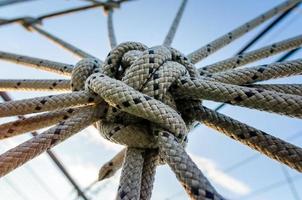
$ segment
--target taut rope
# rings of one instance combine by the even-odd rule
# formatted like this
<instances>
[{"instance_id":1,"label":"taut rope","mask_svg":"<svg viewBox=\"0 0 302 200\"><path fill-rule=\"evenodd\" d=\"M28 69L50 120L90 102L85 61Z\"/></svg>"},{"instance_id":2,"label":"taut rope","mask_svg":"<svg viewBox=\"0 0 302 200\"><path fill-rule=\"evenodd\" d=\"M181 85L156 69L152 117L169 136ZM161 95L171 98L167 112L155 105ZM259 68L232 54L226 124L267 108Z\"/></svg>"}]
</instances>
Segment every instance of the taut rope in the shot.
<instances>
[{"instance_id":1,"label":"taut rope","mask_svg":"<svg viewBox=\"0 0 302 200\"><path fill-rule=\"evenodd\" d=\"M11 171L90 125L94 124L104 138L127 147L102 167L99 174L99 180L112 176L119 168L123 167L116 199L151 199L156 165L168 164L192 199L225 199L214 188L185 151L188 133L194 122L199 121L248 146L302 173L302 149L273 136L203 106L202 99L211 100L276 113L293 117L302 118L302 87L298 84L270 84L262 85L253 84L260 81L302 74L302 59L240 69L238 67L274 54L302 46L302 35L210 65L197 70L193 64L200 60L277 14L283 12L297 4L298 0L287 1L191 54L187 57L170 46L187 1L183 0L178 12L163 45L150 48L139 42L127 42L117 45L113 29L111 8L109 8L108 25L110 40L112 49L104 62L50 34L35 25L36 21L30 18L22 20L24 26L35 30L58 43L82 58L77 64L72 65L4 52L0 52L0 58L9 61L71 77L71 80L0 80L0 90L73 91L69 93L0 103L0 117L38 113L37 115L0 125L0 140L27 132L55 125L37 136L0 155L0 176L4 176Z\"/></svg>"}]
</instances>

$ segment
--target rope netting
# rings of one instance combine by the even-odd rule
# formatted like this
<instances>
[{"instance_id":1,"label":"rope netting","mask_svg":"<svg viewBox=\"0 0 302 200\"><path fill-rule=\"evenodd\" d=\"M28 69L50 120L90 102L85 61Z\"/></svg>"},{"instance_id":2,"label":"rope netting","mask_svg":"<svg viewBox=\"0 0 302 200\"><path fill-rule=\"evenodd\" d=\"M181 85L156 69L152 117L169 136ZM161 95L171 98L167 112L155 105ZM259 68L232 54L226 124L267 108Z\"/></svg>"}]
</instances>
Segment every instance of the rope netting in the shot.
<instances>
[{"instance_id":1,"label":"rope netting","mask_svg":"<svg viewBox=\"0 0 302 200\"><path fill-rule=\"evenodd\" d=\"M112 176L122 167L122 171L116 199L150 199L152 191L156 166L167 163L189 195L191 199L225 199L215 189L186 152L187 135L195 122L200 122L224 134L230 138L236 140L265 155L302 173L302 152L301 148L241 122L203 106L201 100L208 100L270 112L302 119L302 84L256 84L262 81L298 75L302 74L302 60L300 59L244 68L239 67L279 53L300 47L302 43L302 35L291 38L197 69L194 64L215 52L269 19L290 9L298 4L302 0L288 0L186 56L170 46L175 34L188 0L183 0L162 45L150 47L138 42L126 42L118 44L114 33L113 22L114 9L123 1L110 1L106 3L93 2L99 6L103 6L108 16L107 22L110 45L112 49L104 62L42 29L39 24L41 20L52 15L36 18L29 17L2 21L0 25L15 22L19 23L30 31L35 31L70 51L82 59L74 65L5 52L0 52L0 59L69 77L70 79L15 80L11 79L0 80L0 91L63 91L68 93L6 102L0 104L0 117L17 116L38 113L29 117L5 123L0 125L0 139L7 138L43 128L53 126L53 127L0 155L0 175L4 176L18 167L91 125L95 126L102 136L112 142L127 146L102 167L99 173L99 181Z\"/></svg>"}]
</instances>

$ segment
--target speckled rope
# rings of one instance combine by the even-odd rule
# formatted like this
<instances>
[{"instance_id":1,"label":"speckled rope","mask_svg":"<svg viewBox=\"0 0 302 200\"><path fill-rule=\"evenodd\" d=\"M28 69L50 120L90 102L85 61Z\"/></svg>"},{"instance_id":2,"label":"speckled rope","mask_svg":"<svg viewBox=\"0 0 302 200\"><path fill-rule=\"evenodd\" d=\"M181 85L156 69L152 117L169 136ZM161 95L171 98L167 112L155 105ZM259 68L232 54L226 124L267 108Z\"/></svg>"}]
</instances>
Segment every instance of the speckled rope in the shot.
<instances>
[{"instance_id":1,"label":"speckled rope","mask_svg":"<svg viewBox=\"0 0 302 200\"><path fill-rule=\"evenodd\" d=\"M273 159L283 163L301 172L302 172L302 150L301 148L286 142L280 139L240 122L229 117L211 110L205 107L200 106L195 108L196 112L196 117L200 120L206 125L210 127L215 129L231 138L240 142L260 152Z\"/></svg>"},{"instance_id":2,"label":"speckled rope","mask_svg":"<svg viewBox=\"0 0 302 200\"><path fill-rule=\"evenodd\" d=\"M211 80L230 84L239 85L249 84L261 81L296 75L302 75L302 59L297 60L273 63L272 64L256 66L242 69L227 70L227 71L215 73L210 75L206 75L206 80Z\"/></svg>"},{"instance_id":3,"label":"speckled rope","mask_svg":"<svg viewBox=\"0 0 302 200\"><path fill-rule=\"evenodd\" d=\"M234 105L238 105L256 109L270 112L274 112L280 114L301 118L302 116L301 110L302 104L302 100L301 96L281 93L264 90L259 90L255 88L251 88L240 86L233 85L210 81L200 80L193 80L186 78L182 78L184 79L179 80L175 86L175 92L179 95L190 95L191 98L213 100L215 101L228 103Z\"/></svg>"},{"instance_id":4,"label":"speckled rope","mask_svg":"<svg viewBox=\"0 0 302 200\"><path fill-rule=\"evenodd\" d=\"M2 58L16 62L20 62L39 68L66 75L71 75L70 86L73 92L66 94L35 98L26 100L9 102L0 104L0 116L8 116L56 110L27 119L28 128L36 122L30 123L34 119L42 118L46 126L59 122L57 126L10 150L0 156L0 176L2 176L89 125L95 123L102 136L111 141L127 146L117 199L150 199L156 166L160 162L164 162L169 165L192 199L225 199L216 192L207 179L188 156L184 149L187 139L187 133L195 120L201 120L207 125L214 128L262 153L295 169L302 171L302 154L300 148L215 112L201 106L201 99L220 101L301 118L302 99L300 95L294 95L283 89L282 93L245 84L280 77L300 74L300 61L270 65L264 71L262 66L245 70L229 71L213 74L209 73L230 69L223 64L214 68L210 67L198 72L192 64L218 49L267 19L291 7L301 1L295 0L290 0L271 10L231 33L218 39L206 47L190 55L188 59L175 49L168 47L171 42L186 2L184 0L168 34L167 46L158 46L149 48L138 42L126 42L115 47L108 55L104 63L98 59L82 54L85 58L74 66L28 57L5 53L0 54ZM301 38L297 37L267 49L258 50L240 58L238 66L264 56L300 45ZM99 175L100 179L108 178L118 169L122 162L125 151L121 151L113 160L106 163L107 168L102 168ZM25 131L22 122L18 121L21 125L11 124L6 124L2 127L10 126L5 133L10 129L20 133ZM71 109L80 111L71 113L62 119L60 113ZM63 108L67 110L56 111Z\"/></svg>"},{"instance_id":5,"label":"speckled rope","mask_svg":"<svg viewBox=\"0 0 302 200\"><path fill-rule=\"evenodd\" d=\"M302 96L302 84L254 84L250 85L245 85L246 87L250 87L259 89L268 90L276 92L290 94Z\"/></svg>"},{"instance_id":6,"label":"speckled rope","mask_svg":"<svg viewBox=\"0 0 302 200\"><path fill-rule=\"evenodd\" d=\"M182 0L182 2L175 17L169 30L164 40L163 45L166 46L171 46L173 40L177 29L181 19L184 12L184 10L188 1L186 0Z\"/></svg>"},{"instance_id":7,"label":"speckled rope","mask_svg":"<svg viewBox=\"0 0 302 200\"><path fill-rule=\"evenodd\" d=\"M18 115L23 115L31 113L35 113L47 111L55 110L68 107L84 105L92 104L100 98L88 92L81 91L79 92L74 92L65 94L53 95L43 97L39 97L23 100L11 101L5 102L0 104L0 117L4 117Z\"/></svg>"},{"instance_id":8,"label":"speckled rope","mask_svg":"<svg viewBox=\"0 0 302 200\"><path fill-rule=\"evenodd\" d=\"M297 48L302 45L302 35L297 36L283 41L266 46L256 50L241 54L231 58L203 67L200 69L211 73L213 73L224 71L230 69L236 68L255 61L271 56L284 51L293 49Z\"/></svg>"},{"instance_id":9,"label":"speckled rope","mask_svg":"<svg viewBox=\"0 0 302 200\"><path fill-rule=\"evenodd\" d=\"M69 118L76 113L81 112L84 108L80 107L82 108L74 108L64 109L59 111L55 111L41 114L25 118L20 119L12 122L5 123L0 125L0 139L3 139L14 136L24 133L37 130L43 128L51 126Z\"/></svg>"},{"instance_id":10,"label":"speckled rope","mask_svg":"<svg viewBox=\"0 0 302 200\"><path fill-rule=\"evenodd\" d=\"M226 34L213 41L212 42L189 54L188 57L193 64L194 64L200 61L216 51L227 45L231 42L238 38L269 19L276 15L285 11L289 9L298 3L302 1L300 0L288 0L290 1L286 1L255 18L242 25Z\"/></svg>"},{"instance_id":11,"label":"speckled rope","mask_svg":"<svg viewBox=\"0 0 302 200\"><path fill-rule=\"evenodd\" d=\"M113 23L113 10L109 10L107 20L107 25L108 35L109 41L111 48L114 48L117 44L116 37L114 32Z\"/></svg>"},{"instance_id":12,"label":"speckled rope","mask_svg":"<svg viewBox=\"0 0 302 200\"><path fill-rule=\"evenodd\" d=\"M0 156L0 177L6 174L28 161L61 142L83 129L90 125L99 119L101 114L99 109L91 108L87 108L79 114L77 114L68 119L67 119L60 123L56 126L52 128L15 147L1 155Z\"/></svg>"},{"instance_id":13,"label":"speckled rope","mask_svg":"<svg viewBox=\"0 0 302 200\"><path fill-rule=\"evenodd\" d=\"M104 63L92 58L85 59L76 64L72 73L71 86L74 92L66 94L31 99L0 104L0 111L6 116L53 110L60 108L71 107L90 104L99 104L102 99L108 103L110 107L103 105L104 115L97 124L104 137L114 142L125 144L130 149L134 149L128 155L131 161L126 158L118 192L118 198L127 199L134 197L150 198L156 164L151 165L150 160L158 160L157 155L147 158L145 148L159 148L162 159L169 164L185 188L192 199L198 199L204 196L220 197L202 174L191 161L183 149L184 141L186 137L187 129L190 123L183 112L184 119L178 114L185 111L182 109L176 112L177 106L184 94L190 98L185 100L191 109L196 105L200 105L200 101L195 101L195 99L234 100L238 100L237 96L241 95L242 100L237 104L282 113L298 117L302 114L297 109L301 104L300 96L290 95L267 91L261 91L251 88L216 82L202 78L184 56L174 49L161 46L149 48L139 43L130 42L121 44L112 50ZM268 151L268 155L298 170L301 163L287 157L281 158L271 156L272 152ZM22 159L15 157L14 163L4 174L23 163ZM278 143L277 147L282 152L290 151L295 148L285 149L281 146L285 143ZM178 163L181 157L190 173L182 168L183 164ZM101 176L103 179L111 175L115 170L109 171ZM300 149L297 146L295 155L298 160L302 157L299 153ZM150 140L154 130L159 130L159 134ZM17 147L13 152L23 152L22 147ZM137 172L129 171L132 165L136 167ZM144 123L136 123L142 119L149 120ZM260 151L265 151L265 148L254 148ZM138 180L139 184L130 184L134 181ZM127 65L119 66L122 61ZM274 103L265 101L270 98ZM146 129L151 126L151 133ZM26 157L34 158L35 154ZM163 130L169 130L173 135ZM7 165L5 160L2 165ZM137 158L138 152L141 158ZM199 182L195 182L196 176ZM285 99L290 101L284 103ZM257 103L260 99L261 105ZM254 99L247 99L253 96ZM133 186L134 190L130 190Z\"/></svg>"},{"instance_id":14,"label":"speckled rope","mask_svg":"<svg viewBox=\"0 0 302 200\"><path fill-rule=\"evenodd\" d=\"M31 67L36 69L43 70L50 72L56 73L61 75L70 76L72 71L73 65L62 63L57 62L44 59L37 58L21 55L6 52L0 51L0 59L12 62L18 64L20 64Z\"/></svg>"},{"instance_id":15,"label":"speckled rope","mask_svg":"<svg viewBox=\"0 0 302 200\"><path fill-rule=\"evenodd\" d=\"M21 80L3 79L1 80L0 81L0 91L71 91L70 82L70 80L60 79L48 80L42 79L25 79Z\"/></svg>"}]
</instances>

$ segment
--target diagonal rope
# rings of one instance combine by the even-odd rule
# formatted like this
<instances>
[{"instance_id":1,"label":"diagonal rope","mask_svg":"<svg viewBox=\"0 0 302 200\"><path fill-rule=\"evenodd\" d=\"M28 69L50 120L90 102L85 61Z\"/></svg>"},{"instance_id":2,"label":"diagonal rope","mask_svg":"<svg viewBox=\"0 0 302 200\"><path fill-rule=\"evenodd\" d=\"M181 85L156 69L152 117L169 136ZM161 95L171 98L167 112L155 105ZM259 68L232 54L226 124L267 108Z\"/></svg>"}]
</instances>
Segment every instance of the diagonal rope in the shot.
<instances>
[{"instance_id":1,"label":"diagonal rope","mask_svg":"<svg viewBox=\"0 0 302 200\"><path fill-rule=\"evenodd\" d=\"M231 42L243 35L272 17L289 9L294 6L298 3L302 1L298 0L288 0L275 7L271 9L259 16L244 24L224 35L213 41L212 42L189 54L188 53L188 57L191 61L194 64L200 61L216 51L220 49Z\"/></svg>"},{"instance_id":2,"label":"diagonal rope","mask_svg":"<svg viewBox=\"0 0 302 200\"><path fill-rule=\"evenodd\" d=\"M290 94L302 96L302 84L254 84L250 85L246 85L244 86L255 88L262 90L269 90L274 92Z\"/></svg>"},{"instance_id":3,"label":"diagonal rope","mask_svg":"<svg viewBox=\"0 0 302 200\"><path fill-rule=\"evenodd\" d=\"M72 71L73 65L52 61L44 59L36 58L22 55L16 54L0 51L0 59L14 63L23 65L37 69L55 73L66 76L70 76Z\"/></svg>"},{"instance_id":4,"label":"diagonal rope","mask_svg":"<svg viewBox=\"0 0 302 200\"><path fill-rule=\"evenodd\" d=\"M64 110L50 112L24 118L14 121L5 123L0 125L0 139L3 139L18 135L29 132L33 131L54 125L69 118L77 113L78 113L84 108L77 108L73 109L62 109Z\"/></svg>"},{"instance_id":5,"label":"diagonal rope","mask_svg":"<svg viewBox=\"0 0 302 200\"><path fill-rule=\"evenodd\" d=\"M87 53L71 44L66 42L59 38L53 35L39 27L33 24L32 24L30 25L29 26L30 30L34 30L38 33L44 36L56 44L57 44L61 47L71 52L75 55L80 58L94 58L94 56L93 56L88 53Z\"/></svg>"},{"instance_id":6,"label":"diagonal rope","mask_svg":"<svg viewBox=\"0 0 302 200\"><path fill-rule=\"evenodd\" d=\"M171 46L172 43L178 27L183 14L185 8L188 1L189 0L182 0L182 2L173 21L169 30L164 40L163 45L167 46Z\"/></svg>"},{"instance_id":7,"label":"diagonal rope","mask_svg":"<svg viewBox=\"0 0 302 200\"><path fill-rule=\"evenodd\" d=\"M270 45L268 45L259 49L251 51L246 53L240 54L234 57L203 67L201 69L211 73L215 73L228 70L229 69L233 69L244 65L253 62L282 52L300 47L302 44L302 35L298 35L298 36L287 39Z\"/></svg>"},{"instance_id":8,"label":"diagonal rope","mask_svg":"<svg viewBox=\"0 0 302 200\"><path fill-rule=\"evenodd\" d=\"M44 132L8 151L1 155L0 156L0 163L1 167L0 172L0 176L3 176L16 168L21 165L42 153L48 149L63 141L71 136L95 122L99 117L99 113L96 112L95 109L88 108L82 113L74 116L70 118L65 120L55 127L51 128Z\"/></svg>"}]
</instances>

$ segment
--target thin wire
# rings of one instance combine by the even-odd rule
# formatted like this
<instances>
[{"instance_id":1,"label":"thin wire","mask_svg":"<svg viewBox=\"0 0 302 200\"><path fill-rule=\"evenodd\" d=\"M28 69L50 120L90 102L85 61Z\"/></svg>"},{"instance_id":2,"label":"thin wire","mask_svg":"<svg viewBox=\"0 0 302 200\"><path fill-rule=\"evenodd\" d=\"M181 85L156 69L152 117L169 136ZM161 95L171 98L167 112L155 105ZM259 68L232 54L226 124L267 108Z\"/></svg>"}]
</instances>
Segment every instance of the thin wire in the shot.
<instances>
[{"instance_id":1,"label":"thin wire","mask_svg":"<svg viewBox=\"0 0 302 200\"><path fill-rule=\"evenodd\" d=\"M3 178L4 180L11 188L20 198L26 200L30 200L30 198L28 198L24 192L16 185L10 180L8 178L4 177Z\"/></svg>"},{"instance_id":2,"label":"thin wire","mask_svg":"<svg viewBox=\"0 0 302 200\"><path fill-rule=\"evenodd\" d=\"M300 200L300 198L294 183L288 172L288 171L282 164L281 167L283 173L284 173L286 180L290 189L294 199L296 200Z\"/></svg>"},{"instance_id":3,"label":"thin wire","mask_svg":"<svg viewBox=\"0 0 302 200\"><path fill-rule=\"evenodd\" d=\"M245 199L243 200L249 199L253 197L258 196L261 194L265 193L271 190L275 189L284 185L287 184L287 180L282 180L274 183L261 188L245 196L241 196L240 199ZM295 175L297 176L292 176L291 179L293 182L302 179L302 176L300 175Z\"/></svg>"},{"instance_id":4,"label":"thin wire","mask_svg":"<svg viewBox=\"0 0 302 200\"><path fill-rule=\"evenodd\" d=\"M39 16L40 17L35 18L36 20L41 21L45 19L46 19L72 13L81 11L93 8L102 7L100 6L118 7L119 5L119 3L117 2L113 2L109 1L111 2L103 3L101 2L96 4L85 6L78 7L55 12ZM18 22L22 22L24 19L24 17L17 17L19 18L15 18L0 22L0 26Z\"/></svg>"},{"instance_id":5,"label":"thin wire","mask_svg":"<svg viewBox=\"0 0 302 200\"><path fill-rule=\"evenodd\" d=\"M79 57L80 58L93 58L95 57L91 55L69 43L55 36L44 30L40 27L38 27L35 25L31 25L30 28L34 30L38 33L44 36L48 39L57 44L61 47L71 52L75 55Z\"/></svg>"}]
</instances>

